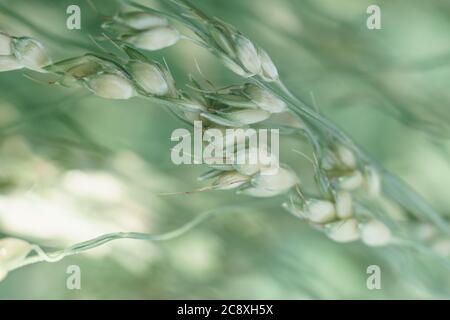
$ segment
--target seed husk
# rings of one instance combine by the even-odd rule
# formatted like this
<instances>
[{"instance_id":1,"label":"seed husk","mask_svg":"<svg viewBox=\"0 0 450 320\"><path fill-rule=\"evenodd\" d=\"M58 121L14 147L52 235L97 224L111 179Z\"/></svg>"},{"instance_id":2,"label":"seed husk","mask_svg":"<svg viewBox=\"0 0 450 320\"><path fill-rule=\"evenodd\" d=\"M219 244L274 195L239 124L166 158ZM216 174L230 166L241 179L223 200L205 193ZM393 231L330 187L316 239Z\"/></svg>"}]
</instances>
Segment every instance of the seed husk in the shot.
<instances>
[{"instance_id":1,"label":"seed husk","mask_svg":"<svg viewBox=\"0 0 450 320\"><path fill-rule=\"evenodd\" d=\"M41 43L34 39L27 37L23 37L14 39L13 44L13 50L14 54L23 66L29 69L41 72L43 72L43 68L51 63L50 59L47 54L44 47Z\"/></svg>"},{"instance_id":2,"label":"seed husk","mask_svg":"<svg viewBox=\"0 0 450 320\"><path fill-rule=\"evenodd\" d=\"M334 205L332 202L326 200L316 199L308 199L304 205L303 210L304 214L308 220L314 223L318 223L323 224L331 221L336 218L336 213Z\"/></svg>"},{"instance_id":3,"label":"seed husk","mask_svg":"<svg viewBox=\"0 0 450 320\"><path fill-rule=\"evenodd\" d=\"M117 74L107 73L103 73L92 78L88 80L87 85L89 89L97 95L104 98L111 99L118 99L123 100L131 98L134 94L134 90L132 82L124 76Z\"/></svg>"},{"instance_id":4,"label":"seed husk","mask_svg":"<svg viewBox=\"0 0 450 320\"><path fill-rule=\"evenodd\" d=\"M237 35L235 39L237 56L242 65L248 72L253 74L253 75L261 73L261 62L255 47L251 41L245 37L241 35Z\"/></svg>"},{"instance_id":5,"label":"seed husk","mask_svg":"<svg viewBox=\"0 0 450 320\"><path fill-rule=\"evenodd\" d=\"M350 193L348 192L342 191L338 191L335 197L335 203L337 216L341 219L346 219L351 217L353 213L352 202L352 197Z\"/></svg>"},{"instance_id":6,"label":"seed husk","mask_svg":"<svg viewBox=\"0 0 450 320\"><path fill-rule=\"evenodd\" d=\"M295 173L291 169L284 167L280 167L275 174L264 174L260 173L254 176L251 181L251 185L259 189L264 189L270 191L278 192L280 194L285 192L294 186L298 183L298 179Z\"/></svg>"},{"instance_id":7,"label":"seed husk","mask_svg":"<svg viewBox=\"0 0 450 320\"><path fill-rule=\"evenodd\" d=\"M127 26L136 30L140 30L140 31L155 27L162 26L168 26L168 20L160 15L148 12L138 11L133 11L131 12L127 12L119 14L116 18L117 21Z\"/></svg>"},{"instance_id":8,"label":"seed husk","mask_svg":"<svg viewBox=\"0 0 450 320\"><path fill-rule=\"evenodd\" d=\"M278 113L286 111L287 107L286 103L282 100L276 97L271 93L255 84L245 84L244 92L252 102L256 104L260 108L271 113Z\"/></svg>"},{"instance_id":9,"label":"seed husk","mask_svg":"<svg viewBox=\"0 0 450 320\"><path fill-rule=\"evenodd\" d=\"M350 218L352 219L341 220L341 221L331 223L326 225L326 232L328 237L333 240L337 242L351 242L357 240L359 237L358 220Z\"/></svg>"},{"instance_id":10,"label":"seed husk","mask_svg":"<svg viewBox=\"0 0 450 320\"><path fill-rule=\"evenodd\" d=\"M261 77L266 81L271 82L279 80L279 76L278 71L275 65L270 57L267 52L260 48L257 49L257 50L259 58L261 62Z\"/></svg>"},{"instance_id":11,"label":"seed husk","mask_svg":"<svg viewBox=\"0 0 450 320\"><path fill-rule=\"evenodd\" d=\"M180 35L177 29L169 26L164 26L160 27L156 27L136 34L131 36L125 36L124 41L128 42L134 45L139 48L150 51L154 51L169 47L177 43L180 38Z\"/></svg>"},{"instance_id":12,"label":"seed husk","mask_svg":"<svg viewBox=\"0 0 450 320\"><path fill-rule=\"evenodd\" d=\"M156 96L163 96L169 93L169 86L164 76L164 74L158 66L153 64L137 61L133 61L128 64L128 68L131 75L134 81L147 93Z\"/></svg>"},{"instance_id":13,"label":"seed husk","mask_svg":"<svg viewBox=\"0 0 450 320\"><path fill-rule=\"evenodd\" d=\"M364 243L370 246L383 246L389 243L391 239L391 233L390 229L385 226L384 224L376 220L372 220L368 222L361 225L361 238Z\"/></svg>"},{"instance_id":14,"label":"seed husk","mask_svg":"<svg viewBox=\"0 0 450 320\"><path fill-rule=\"evenodd\" d=\"M364 172L364 186L366 191L369 196L374 197L378 196L381 192L381 179L379 174L376 169L370 166L366 166Z\"/></svg>"}]
</instances>

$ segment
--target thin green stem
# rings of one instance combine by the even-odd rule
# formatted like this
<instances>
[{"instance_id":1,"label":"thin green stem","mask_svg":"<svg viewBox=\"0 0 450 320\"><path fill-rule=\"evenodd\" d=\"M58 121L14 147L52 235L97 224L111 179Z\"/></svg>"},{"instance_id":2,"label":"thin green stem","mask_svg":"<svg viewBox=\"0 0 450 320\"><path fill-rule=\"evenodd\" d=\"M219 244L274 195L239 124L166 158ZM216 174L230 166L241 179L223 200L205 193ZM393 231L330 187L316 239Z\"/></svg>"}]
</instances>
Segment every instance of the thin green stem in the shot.
<instances>
[{"instance_id":1,"label":"thin green stem","mask_svg":"<svg viewBox=\"0 0 450 320\"><path fill-rule=\"evenodd\" d=\"M130 239L146 241L167 241L178 237L188 232L206 220L219 213L234 212L247 207L266 206L268 201L251 201L243 204L227 206L210 210L203 213L196 217L192 220L179 228L162 234L155 234L132 232L121 232L105 234L100 236L71 246L65 249L51 252L45 252L39 245L32 245L32 249L36 254L25 259L16 265L10 268L9 271L12 271L28 265L43 262L55 263L63 259L68 256L79 254L115 240L124 239Z\"/></svg>"}]
</instances>

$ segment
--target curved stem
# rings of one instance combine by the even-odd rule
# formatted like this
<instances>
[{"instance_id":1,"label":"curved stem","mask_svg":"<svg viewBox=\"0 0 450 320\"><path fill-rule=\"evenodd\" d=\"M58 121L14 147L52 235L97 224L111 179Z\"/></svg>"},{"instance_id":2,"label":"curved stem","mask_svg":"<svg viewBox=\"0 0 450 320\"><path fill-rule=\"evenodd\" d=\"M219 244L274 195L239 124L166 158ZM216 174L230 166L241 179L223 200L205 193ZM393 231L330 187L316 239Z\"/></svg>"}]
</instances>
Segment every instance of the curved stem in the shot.
<instances>
[{"instance_id":1,"label":"curved stem","mask_svg":"<svg viewBox=\"0 0 450 320\"><path fill-rule=\"evenodd\" d=\"M32 250L37 254L26 258L19 263L10 268L9 272L31 264L42 262L47 262L52 263L60 261L66 257L69 256L82 253L89 250L100 246L112 241L120 239L130 239L148 241L167 241L178 237L188 232L209 218L217 214L227 212L235 212L245 207L251 207L267 205L267 201L251 201L245 204L227 206L207 211L194 218L194 219L177 229L161 234L153 234L134 232L124 232L108 233L86 241L75 244L65 249L51 252L45 252L39 245L32 245Z\"/></svg>"}]
</instances>

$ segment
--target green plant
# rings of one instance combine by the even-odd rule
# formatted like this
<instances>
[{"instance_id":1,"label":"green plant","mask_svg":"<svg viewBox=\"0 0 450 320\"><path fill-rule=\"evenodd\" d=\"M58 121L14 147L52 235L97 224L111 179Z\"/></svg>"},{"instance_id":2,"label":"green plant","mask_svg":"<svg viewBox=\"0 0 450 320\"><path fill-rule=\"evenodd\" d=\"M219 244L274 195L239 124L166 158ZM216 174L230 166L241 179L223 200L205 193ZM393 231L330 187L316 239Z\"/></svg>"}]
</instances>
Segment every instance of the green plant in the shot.
<instances>
[{"instance_id":1,"label":"green plant","mask_svg":"<svg viewBox=\"0 0 450 320\"><path fill-rule=\"evenodd\" d=\"M288 134L305 140L311 145L311 156L300 154L308 159L315 174L318 192L309 194L303 190L296 173L291 169L282 169L278 176L268 177L260 174L262 168L241 168L234 165L211 169L202 179L214 178L213 182L203 190L215 190L237 189L239 193L262 197L285 195L284 207L296 216L327 233L330 238L339 242L349 242L360 238L370 246L393 244L417 246L411 239L414 233L393 219L383 201L387 200L401 206L410 223L434 223L445 236L449 231L447 222L409 188L373 161L329 120L291 93L283 83L273 62L267 52L257 46L234 27L216 18L210 18L186 1L175 1L167 6L167 11L158 11L130 1L124 2L142 11L110 17L103 27L111 34L105 39L120 48L120 52L112 56L105 54L88 54L50 64L38 41L28 38L16 38L2 33L3 71L25 67L52 76L49 82L70 87L84 87L100 97L111 99L128 99L134 96L140 96L168 107L176 116L186 123L191 124L200 118L210 127L245 127L259 124L287 108L296 122L296 126L275 122L275 126ZM212 52L229 69L248 83L218 89L204 78L205 85L192 79L190 93L177 88L168 67L150 59L137 49L155 50L175 44L180 39L188 40ZM37 246L27 247L26 253L35 250L36 256L20 255L20 260L8 265L6 272L30 263L42 261L55 262L66 256L84 251L112 240L126 238L146 240L164 240L181 233L177 231L168 235L157 236L133 233L110 234L52 253L46 253ZM189 30L194 35L181 35L163 16L174 20ZM180 230L185 231L197 224L197 220ZM125 53L127 57L118 56Z\"/></svg>"}]
</instances>

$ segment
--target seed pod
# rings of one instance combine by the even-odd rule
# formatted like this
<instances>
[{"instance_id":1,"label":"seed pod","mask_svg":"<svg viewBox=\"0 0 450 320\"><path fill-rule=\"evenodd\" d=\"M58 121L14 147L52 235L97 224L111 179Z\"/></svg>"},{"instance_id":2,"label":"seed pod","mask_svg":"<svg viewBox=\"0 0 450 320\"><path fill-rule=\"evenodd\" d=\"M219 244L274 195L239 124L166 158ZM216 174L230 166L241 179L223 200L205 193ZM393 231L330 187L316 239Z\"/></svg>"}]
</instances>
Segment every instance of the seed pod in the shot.
<instances>
[{"instance_id":1,"label":"seed pod","mask_svg":"<svg viewBox=\"0 0 450 320\"><path fill-rule=\"evenodd\" d=\"M18 239L14 238L2 238L0 241L0 271L2 269L7 271L10 267L16 266L15 265L23 260L31 251L31 247L29 243L23 240Z\"/></svg>"},{"instance_id":2,"label":"seed pod","mask_svg":"<svg viewBox=\"0 0 450 320\"><path fill-rule=\"evenodd\" d=\"M42 44L36 40L28 37L23 37L14 39L13 44L13 50L14 54L19 61L23 65L27 68L33 70L42 72L42 68L47 65L51 63L51 62Z\"/></svg>"},{"instance_id":3,"label":"seed pod","mask_svg":"<svg viewBox=\"0 0 450 320\"><path fill-rule=\"evenodd\" d=\"M133 85L131 81L123 75L110 73L102 73L104 74L97 75L88 80L87 86L92 92L101 97L108 99L127 99L131 98L135 94Z\"/></svg>"},{"instance_id":4,"label":"seed pod","mask_svg":"<svg viewBox=\"0 0 450 320\"><path fill-rule=\"evenodd\" d=\"M3 55L5 56L0 55L0 72L10 71L20 69L24 68L23 67L23 66L17 58L13 55Z\"/></svg>"},{"instance_id":5,"label":"seed pod","mask_svg":"<svg viewBox=\"0 0 450 320\"><path fill-rule=\"evenodd\" d=\"M384 224L376 220L372 220L367 223L362 224L361 229L361 235L362 241L366 244L370 246L383 246L389 243L391 239L391 231Z\"/></svg>"},{"instance_id":6,"label":"seed pod","mask_svg":"<svg viewBox=\"0 0 450 320\"><path fill-rule=\"evenodd\" d=\"M337 178L337 184L339 189L348 191L352 191L358 188L362 185L363 181L363 177L360 171L355 171L349 175Z\"/></svg>"},{"instance_id":7,"label":"seed pod","mask_svg":"<svg viewBox=\"0 0 450 320\"><path fill-rule=\"evenodd\" d=\"M326 225L326 232L328 237L333 240L337 242L349 242L357 240L359 238L358 221L355 219L348 219L332 223Z\"/></svg>"},{"instance_id":8,"label":"seed pod","mask_svg":"<svg viewBox=\"0 0 450 320\"><path fill-rule=\"evenodd\" d=\"M346 219L351 217L352 215L352 198L351 193L343 191L339 191L335 196L335 203L337 216L341 219Z\"/></svg>"},{"instance_id":9,"label":"seed pod","mask_svg":"<svg viewBox=\"0 0 450 320\"><path fill-rule=\"evenodd\" d=\"M157 96L162 96L166 95L169 91L169 86L164 76L164 74L159 66L153 64L137 61L133 61L128 64L128 69L134 81L143 89L149 94Z\"/></svg>"},{"instance_id":10,"label":"seed pod","mask_svg":"<svg viewBox=\"0 0 450 320\"><path fill-rule=\"evenodd\" d=\"M150 51L154 51L158 50L174 45L180 39L180 35L177 29L175 29L169 26L165 26L163 27L156 27L136 34L131 36L126 36L123 40L132 44L139 48Z\"/></svg>"},{"instance_id":11,"label":"seed pod","mask_svg":"<svg viewBox=\"0 0 450 320\"><path fill-rule=\"evenodd\" d=\"M367 166L364 171L364 186L369 196L374 197L378 196L381 192L381 181L380 176L376 169L370 166Z\"/></svg>"},{"instance_id":12,"label":"seed pod","mask_svg":"<svg viewBox=\"0 0 450 320\"><path fill-rule=\"evenodd\" d=\"M136 30L140 30L140 31L155 27L164 26L168 26L168 21L166 18L156 14L148 12L136 11L128 12L119 14L115 19L117 21L127 26Z\"/></svg>"},{"instance_id":13,"label":"seed pod","mask_svg":"<svg viewBox=\"0 0 450 320\"><path fill-rule=\"evenodd\" d=\"M260 108L271 113L279 113L285 111L287 107L286 103L268 91L254 84L245 84L244 92L252 102L253 102Z\"/></svg>"},{"instance_id":14,"label":"seed pod","mask_svg":"<svg viewBox=\"0 0 450 320\"><path fill-rule=\"evenodd\" d=\"M239 172L232 171L230 172L226 172L220 175L216 181L213 184L214 189L219 190L228 190L237 188L249 181L250 177L237 173Z\"/></svg>"},{"instance_id":15,"label":"seed pod","mask_svg":"<svg viewBox=\"0 0 450 320\"><path fill-rule=\"evenodd\" d=\"M221 112L216 112L220 117L224 118L233 122L236 122L242 125L247 125L256 123L264 121L270 117L270 113L266 111L262 110L254 109L238 109L233 111Z\"/></svg>"},{"instance_id":16,"label":"seed pod","mask_svg":"<svg viewBox=\"0 0 450 320\"><path fill-rule=\"evenodd\" d=\"M261 73L261 62L255 47L252 42L248 39L241 35L237 35L235 39L236 50L237 56L242 65L246 71L253 74L253 75Z\"/></svg>"},{"instance_id":17,"label":"seed pod","mask_svg":"<svg viewBox=\"0 0 450 320\"><path fill-rule=\"evenodd\" d=\"M276 192L276 194L280 194L285 192L294 186L299 182L297 176L290 168L280 167L275 174L269 175L260 173L253 177L251 181L251 185L259 189L264 189L270 191Z\"/></svg>"},{"instance_id":18,"label":"seed pod","mask_svg":"<svg viewBox=\"0 0 450 320\"><path fill-rule=\"evenodd\" d=\"M323 224L332 221L336 215L335 208L332 202L324 200L314 199L308 199L304 205L303 210L304 214L308 220L314 223L318 223Z\"/></svg>"},{"instance_id":19,"label":"seed pod","mask_svg":"<svg viewBox=\"0 0 450 320\"><path fill-rule=\"evenodd\" d=\"M0 33L0 55L8 56L13 54L12 47L12 37L11 37L8 35L1 32Z\"/></svg>"},{"instance_id":20,"label":"seed pod","mask_svg":"<svg viewBox=\"0 0 450 320\"><path fill-rule=\"evenodd\" d=\"M277 69L267 52L260 48L257 49L257 50L259 58L261 62L261 69L262 69L260 74L262 78L266 81L270 82L279 80L279 76L278 71Z\"/></svg>"}]
</instances>

